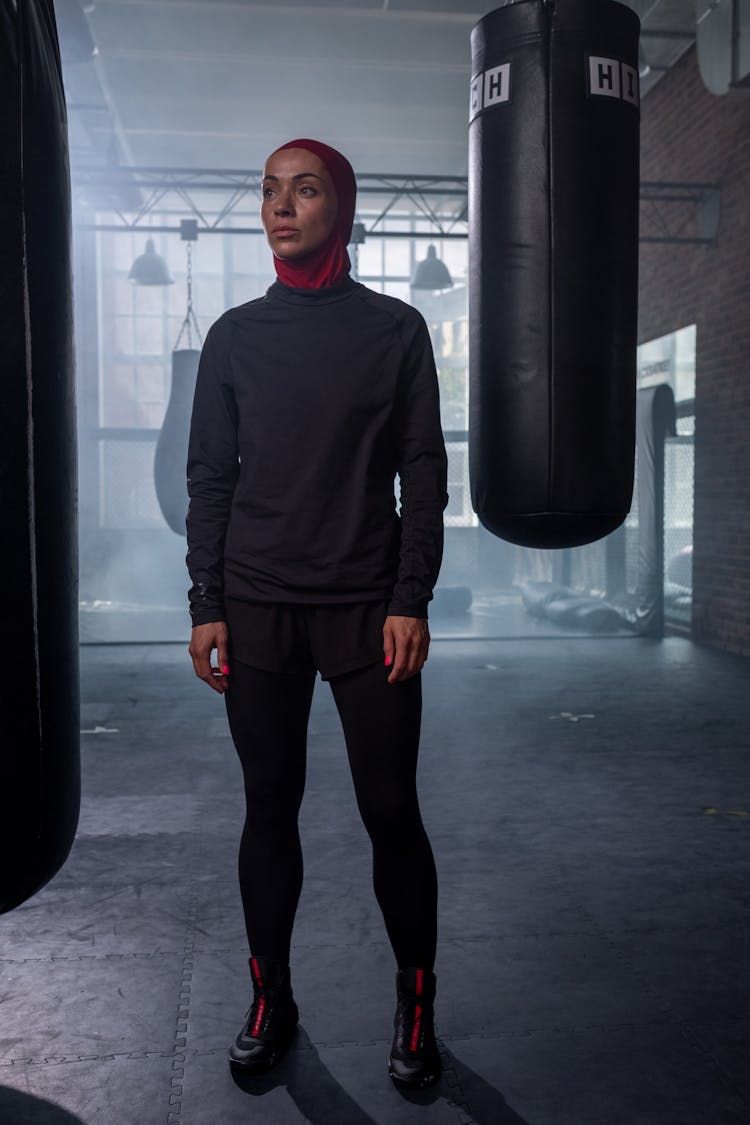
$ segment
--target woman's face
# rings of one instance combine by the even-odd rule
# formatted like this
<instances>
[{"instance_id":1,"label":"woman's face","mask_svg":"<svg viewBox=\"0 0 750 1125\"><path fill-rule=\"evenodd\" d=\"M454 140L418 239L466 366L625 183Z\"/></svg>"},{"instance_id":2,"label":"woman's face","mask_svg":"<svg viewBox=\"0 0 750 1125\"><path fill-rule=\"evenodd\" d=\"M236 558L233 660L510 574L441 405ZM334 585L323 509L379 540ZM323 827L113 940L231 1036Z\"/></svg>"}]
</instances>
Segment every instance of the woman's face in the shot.
<instances>
[{"instance_id":1,"label":"woman's face","mask_svg":"<svg viewBox=\"0 0 750 1125\"><path fill-rule=\"evenodd\" d=\"M273 154L266 162L262 187L261 219L271 249L279 259L297 260L319 248L328 237L334 226L338 208L334 185L324 164L320 158L305 149L291 148Z\"/></svg>"}]
</instances>

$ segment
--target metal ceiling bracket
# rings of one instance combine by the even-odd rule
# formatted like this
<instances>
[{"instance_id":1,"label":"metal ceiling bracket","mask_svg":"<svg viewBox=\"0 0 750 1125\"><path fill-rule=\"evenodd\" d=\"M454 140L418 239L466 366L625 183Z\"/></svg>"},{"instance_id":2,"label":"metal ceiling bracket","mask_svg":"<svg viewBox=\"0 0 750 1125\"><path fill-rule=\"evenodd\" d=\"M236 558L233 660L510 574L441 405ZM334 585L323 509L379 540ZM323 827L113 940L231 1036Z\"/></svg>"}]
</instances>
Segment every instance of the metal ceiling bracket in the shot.
<instances>
[{"instance_id":1,"label":"metal ceiling bracket","mask_svg":"<svg viewBox=\"0 0 750 1125\"><path fill-rule=\"evenodd\" d=\"M179 232L181 227L170 225L170 216L191 212L200 234L263 234L257 219L258 207L239 209L248 196L259 201L262 172L253 170L181 169L125 167L82 167L73 170L73 193L77 203L76 224L80 230ZM467 176L358 174L358 218L368 237L399 238L465 239L468 235ZM641 218L641 243L714 244L720 220L720 183L649 181L640 184ZM122 206L124 186L141 202L129 211ZM253 217L253 224L231 225L225 221L231 216L235 223L240 216ZM414 230L403 230L404 220L413 220ZM94 212L94 221L84 221L84 211ZM158 214L162 222L155 225L148 220ZM386 225L389 219L398 221L398 229ZM199 194L205 202L195 202Z\"/></svg>"}]
</instances>

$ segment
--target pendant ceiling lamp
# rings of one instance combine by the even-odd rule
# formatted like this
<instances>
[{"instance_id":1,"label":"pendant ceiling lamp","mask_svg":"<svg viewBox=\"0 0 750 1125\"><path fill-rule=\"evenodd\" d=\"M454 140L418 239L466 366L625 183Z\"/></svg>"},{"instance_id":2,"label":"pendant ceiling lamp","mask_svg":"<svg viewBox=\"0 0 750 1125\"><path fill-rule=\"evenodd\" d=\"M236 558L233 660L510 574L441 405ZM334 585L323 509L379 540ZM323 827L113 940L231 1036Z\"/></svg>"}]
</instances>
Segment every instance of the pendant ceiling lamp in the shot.
<instances>
[{"instance_id":1,"label":"pendant ceiling lamp","mask_svg":"<svg viewBox=\"0 0 750 1125\"><path fill-rule=\"evenodd\" d=\"M164 286L173 284L174 280L164 259L156 253L153 239L149 238L146 243L145 252L137 257L134 261L128 276L133 283L139 285L145 285Z\"/></svg>"},{"instance_id":2,"label":"pendant ceiling lamp","mask_svg":"<svg viewBox=\"0 0 750 1125\"><path fill-rule=\"evenodd\" d=\"M651 73L651 69L644 52L643 47L639 44L638 55L638 65L639 77L642 79L646 77Z\"/></svg>"},{"instance_id":3,"label":"pendant ceiling lamp","mask_svg":"<svg viewBox=\"0 0 750 1125\"><path fill-rule=\"evenodd\" d=\"M351 258L351 275L354 280L359 280L359 246L365 242L366 238L366 232L364 223L355 221L352 226L352 230L349 245L351 248L350 260Z\"/></svg>"},{"instance_id":4,"label":"pendant ceiling lamp","mask_svg":"<svg viewBox=\"0 0 750 1125\"><path fill-rule=\"evenodd\" d=\"M192 286L192 242L198 238L197 220L182 220L181 225L181 239L186 242L187 276L187 310L172 353L172 378L170 396L155 452L154 475L156 494L163 515L171 530L182 536L186 535L185 521L188 504L186 473L187 456L192 406L202 345L202 338L193 307ZM192 331L194 327L200 346L193 348ZM179 348L183 334L187 334L187 348Z\"/></svg>"},{"instance_id":5,"label":"pendant ceiling lamp","mask_svg":"<svg viewBox=\"0 0 750 1125\"><path fill-rule=\"evenodd\" d=\"M418 262L411 283L411 288L432 291L446 289L453 286L452 278L444 262L438 258L435 245L429 244L426 258Z\"/></svg>"}]
</instances>

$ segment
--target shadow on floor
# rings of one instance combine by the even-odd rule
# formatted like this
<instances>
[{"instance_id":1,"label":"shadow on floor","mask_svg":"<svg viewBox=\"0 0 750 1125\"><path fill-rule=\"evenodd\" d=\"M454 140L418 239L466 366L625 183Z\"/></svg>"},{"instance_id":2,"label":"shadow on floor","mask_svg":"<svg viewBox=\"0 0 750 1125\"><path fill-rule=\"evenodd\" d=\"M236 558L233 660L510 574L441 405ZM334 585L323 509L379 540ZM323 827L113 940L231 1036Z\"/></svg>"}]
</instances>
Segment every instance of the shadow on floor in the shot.
<instances>
[{"instance_id":1,"label":"shadow on floor","mask_svg":"<svg viewBox=\"0 0 750 1125\"><path fill-rule=\"evenodd\" d=\"M532 1125L527 1119L522 1117L509 1106L502 1092L489 1083L460 1060L456 1054L440 1043L440 1048L444 1069L443 1084L451 1082L452 1074L459 1079L451 1098L459 1105L464 1107L468 1115L476 1125ZM461 1088L461 1082L471 1079L471 1102L470 1109L462 1096L459 1102L458 1092ZM452 1085L448 1089L454 1089Z\"/></svg>"},{"instance_id":2,"label":"shadow on floor","mask_svg":"<svg viewBox=\"0 0 750 1125\"><path fill-rule=\"evenodd\" d=\"M80 1118L55 1104L26 1093L9 1088L0 1086L0 1122L10 1125L84 1125Z\"/></svg>"},{"instance_id":3,"label":"shadow on floor","mask_svg":"<svg viewBox=\"0 0 750 1125\"><path fill-rule=\"evenodd\" d=\"M231 1072L236 1086L245 1093L257 1097L265 1095L277 1087L284 1087L302 1115L313 1125L377 1125L376 1121L362 1108L336 1080L321 1059L317 1050L302 1026L298 1025L294 1051L270 1075L247 1077ZM531 1125L508 1105L502 1093L462 1063L455 1053L439 1043L444 1072L440 1083L423 1091L399 1092L405 1100L415 1105L429 1106L443 1100L463 1110L475 1125ZM471 1079L472 1101L470 1110L462 1093L461 1084L465 1079Z\"/></svg>"},{"instance_id":4,"label":"shadow on floor","mask_svg":"<svg viewBox=\"0 0 750 1125\"><path fill-rule=\"evenodd\" d=\"M245 1076L232 1070L232 1078L236 1086L246 1094L256 1097L266 1096L273 1089L283 1086L310 1125L337 1125L342 1122L352 1125L377 1125L376 1121L367 1113L358 1104L336 1080L322 1061L302 1025L298 1025L295 1040L295 1047L277 1067L267 1075Z\"/></svg>"}]
</instances>

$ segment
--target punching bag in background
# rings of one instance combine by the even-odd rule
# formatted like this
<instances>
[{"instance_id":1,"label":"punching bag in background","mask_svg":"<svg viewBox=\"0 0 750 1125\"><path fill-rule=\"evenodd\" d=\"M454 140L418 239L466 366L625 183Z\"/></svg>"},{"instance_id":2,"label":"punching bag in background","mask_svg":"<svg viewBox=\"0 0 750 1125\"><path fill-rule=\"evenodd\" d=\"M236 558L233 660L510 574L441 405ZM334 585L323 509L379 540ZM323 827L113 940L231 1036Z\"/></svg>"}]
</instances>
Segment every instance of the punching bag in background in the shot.
<instances>
[{"instance_id":1,"label":"punching bag in background","mask_svg":"<svg viewBox=\"0 0 750 1125\"><path fill-rule=\"evenodd\" d=\"M28 899L54 875L68 856L77 825L80 793L77 590L76 467L69 183L66 112L52 0L0 0L0 379L0 516L3 534L0 555L1 620L4 650L0 739L0 913Z\"/></svg>"},{"instance_id":2,"label":"punching bag in background","mask_svg":"<svg viewBox=\"0 0 750 1125\"><path fill-rule=\"evenodd\" d=\"M178 534L186 536L186 517L189 500L187 490L186 469L191 416L201 350L189 348L172 351L172 383L170 397L155 451L154 468L155 487L160 508L169 527Z\"/></svg>"},{"instance_id":3,"label":"punching bag in background","mask_svg":"<svg viewBox=\"0 0 750 1125\"><path fill-rule=\"evenodd\" d=\"M673 391L667 383L638 390L637 403L638 517L637 587L630 604L620 611L627 623L642 636L661 638L664 634L664 537L665 441L676 434L676 411Z\"/></svg>"},{"instance_id":4,"label":"punching bag in background","mask_svg":"<svg viewBox=\"0 0 750 1125\"><path fill-rule=\"evenodd\" d=\"M522 0L486 14L472 31L472 70L469 147L470 474L473 506L485 527L506 540L529 547L572 547L602 538L621 524L631 505L634 461L639 175L638 19L632 10L611 0Z\"/></svg>"}]
</instances>

